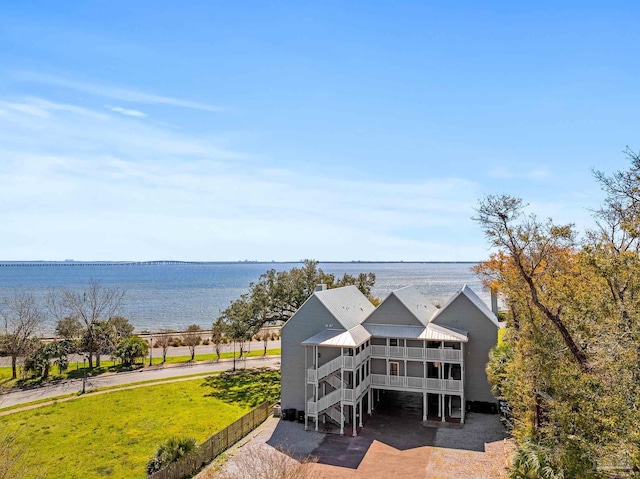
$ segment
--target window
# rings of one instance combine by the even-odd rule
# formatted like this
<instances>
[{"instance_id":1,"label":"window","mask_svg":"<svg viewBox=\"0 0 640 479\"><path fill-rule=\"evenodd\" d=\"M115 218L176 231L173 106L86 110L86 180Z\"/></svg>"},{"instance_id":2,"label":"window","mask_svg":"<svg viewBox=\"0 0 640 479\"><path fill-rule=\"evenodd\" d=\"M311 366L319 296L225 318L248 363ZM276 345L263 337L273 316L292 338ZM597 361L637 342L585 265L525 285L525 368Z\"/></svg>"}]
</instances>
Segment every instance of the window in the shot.
<instances>
[{"instance_id":1,"label":"window","mask_svg":"<svg viewBox=\"0 0 640 479\"><path fill-rule=\"evenodd\" d=\"M399 363L397 362L392 362L394 361L390 362L389 363L389 374L392 376L398 376L399 374Z\"/></svg>"},{"instance_id":2,"label":"window","mask_svg":"<svg viewBox=\"0 0 640 479\"><path fill-rule=\"evenodd\" d=\"M398 345L398 339L394 338L391 338L389 341L389 345L392 347L397 347Z\"/></svg>"}]
</instances>

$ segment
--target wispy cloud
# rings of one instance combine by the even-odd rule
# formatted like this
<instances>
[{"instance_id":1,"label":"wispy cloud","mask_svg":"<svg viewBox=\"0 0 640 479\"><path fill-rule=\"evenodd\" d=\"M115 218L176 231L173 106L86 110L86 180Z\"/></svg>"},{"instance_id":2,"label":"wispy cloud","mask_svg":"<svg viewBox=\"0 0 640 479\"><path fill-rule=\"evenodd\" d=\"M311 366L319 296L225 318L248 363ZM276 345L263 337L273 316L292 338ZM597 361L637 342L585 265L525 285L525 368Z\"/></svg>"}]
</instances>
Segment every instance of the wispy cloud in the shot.
<instances>
[{"instance_id":1,"label":"wispy cloud","mask_svg":"<svg viewBox=\"0 0 640 479\"><path fill-rule=\"evenodd\" d=\"M327 173L322 177L300 165L294 167L257 157L219 142L220 137L204 138L129 116L115 115L37 98L0 103L6 113L0 116L0 195L4 220L0 224L0 249L7 259L74 257L78 259L143 259L172 256L187 259L297 259L305 257L344 260L359 259L452 260L481 258L485 253L466 246L475 233L478 237L476 244L484 244L469 217L480 186L472 181L455 178L425 178L412 181L366 181Z\"/></svg>"},{"instance_id":2,"label":"wispy cloud","mask_svg":"<svg viewBox=\"0 0 640 479\"><path fill-rule=\"evenodd\" d=\"M216 112L225 110L222 107L218 106L140 91L138 90L92 82L85 82L45 73L29 71L10 71L10 76L15 80L28 83L36 83L70 89L99 96L127 102L147 104L156 104L173 106L192 109Z\"/></svg>"},{"instance_id":3,"label":"wispy cloud","mask_svg":"<svg viewBox=\"0 0 640 479\"><path fill-rule=\"evenodd\" d=\"M147 114L138 110L123 108L124 107L110 106L106 105L108 106L105 107L114 112L119 113L123 115L128 116L139 118L142 118L147 117Z\"/></svg>"}]
</instances>

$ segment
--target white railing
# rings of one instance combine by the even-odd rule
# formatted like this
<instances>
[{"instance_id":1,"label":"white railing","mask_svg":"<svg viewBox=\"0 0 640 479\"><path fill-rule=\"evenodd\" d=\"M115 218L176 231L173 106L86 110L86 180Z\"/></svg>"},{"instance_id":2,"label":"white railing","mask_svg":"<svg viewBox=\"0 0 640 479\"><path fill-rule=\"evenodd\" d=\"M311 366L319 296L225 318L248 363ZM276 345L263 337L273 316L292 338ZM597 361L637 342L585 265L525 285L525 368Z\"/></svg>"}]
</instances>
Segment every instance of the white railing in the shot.
<instances>
[{"instance_id":1,"label":"white railing","mask_svg":"<svg viewBox=\"0 0 640 479\"><path fill-rule=\"evenodd\" d=\"M335 390L319 399L317 402L317 411L321 411L320 412L338 402L339 402L342 396L342 389L337 389L339 390Z\"/></svg>"},{"instance_id":2,"label":"white railing","mask_svg":"<svg viewBox=\"0 0 640 479\"><path fill-rule=\"evenodd\" d=\"M371 356L371 350L369 346L355 356L356 360L356 365L358 365L362 364L365 360Z\"/></svg>"},{"instance_id":3,"label":"white railing","mask_svg":"<svg viewBox=\"0 0 640 479\"><path fill-rule=\"evenodd\" d=\"M317 415L317 406L316 402L312 401L308 401L307 404L307 412L306 410L307 415L313 415L313 416Z\"/></svg>"},{"instance_id":4,"label":"white railing","mask_svg":"<svg viewBox=\"0 0 640 479\"><path fill-rule=\"evenodd\" d=\"M386 346L378 345L372 345L371 348L371 355L374 356L387 356Z\"/></svg>"},{"instance_id":5,"label":"white railing","mask_svg":"<svg viewBox=\"0 0 640 479\"><path fill-rule=\"evenodd\" d=\"M307 372L307 382L311 383L315 383L317 380L316 370L314 369L308 369Z\"/></svg>"},{"instance_id":6,"label":"white railing","mask_svg":"<svg viewBox=\"0 0 640 479\"><path fill-rule=\"evenodd\" d=\"M446 392L461 392L463 389L463 384L461 380L448 379L444 380L432 378L423 378L417 377L399 376L372 374L370 378L371 385L376 386L398 387L412 389L430 390Z\"/></svg>"},{"instance_id":7,"label":"white railing","mask_svg":"<svg viewBox=\"0 0 640 479\"><path fill-rule=\"evenodd\" d=\"M373 345L371 348L371 356L386 358L395 358L422 359L432 361L451 361L458 362L462 361L462 355L461 350L447 348L443 349L439 348L426 348L404 347L393 347L389 346Z\"/></svg>"},{"instance_id":8,"label":"white railing","mask_svg":"<svg viewBox=\"0 0 640 479\"><path fill-rule=\"evenodd\" d=\"M332 407L329 407L325 412L330 418L340 425L344 424L344 416L339 411Z\"/></svg>"},{"instance_id":9,"label":"white railing","mask_svg":"<svg viewBox=\"0 0 640 479\"><path fill-rule=\"evenodd\" d=\"M325 377L341 368L341 357L338 357L319 367L318 368L318 380L319 380Z\"/></svg>"},{"instance_id":10,"label":"white railing","mask_svg":"<svg viewBox=\"0 0 640 479\"><path fill-rule=\"evenodd\" d=\"M342 387L346 386L344 380L338 377L333 374L332 374L325 377L324 380L326 380L334 389L338 389Z\"/></svg>"}]
</instances>

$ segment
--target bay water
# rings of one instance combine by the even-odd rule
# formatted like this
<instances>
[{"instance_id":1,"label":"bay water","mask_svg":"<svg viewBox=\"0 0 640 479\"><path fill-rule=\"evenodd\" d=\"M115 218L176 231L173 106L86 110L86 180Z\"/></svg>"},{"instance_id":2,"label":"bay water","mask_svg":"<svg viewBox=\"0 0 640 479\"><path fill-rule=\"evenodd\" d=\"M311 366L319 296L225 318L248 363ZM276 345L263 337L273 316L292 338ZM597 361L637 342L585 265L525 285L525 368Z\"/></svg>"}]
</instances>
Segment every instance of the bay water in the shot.
<instances>
[{"instance_id":1,"label":"bay water","mask_svg":"<svg viewBox=\"0 0 640 479\"><path fill-rule=\"evenodd\" d=\"M300 265L299 263L162 263L103 264L65 263L0 263L0 302L19 291L31 293L39 300L45 313L44 301L49 288L82 290L91 281L96 281L105 287L119 287L126 291L122 314L129 319L138 331L146 330L154 332L163 329L184 330L191 323L210 330L212 323L230 303L249 290L250 283L258 281L260 276L269 269L284 271ZM321 269L338 277L345 273L353 274L372 272L377 275L373 295L384 298L392 291L408 285L415 285L433 304L442 304L466 283L485 301L489 303L489 293L483 290L480 281L471 270L475 263L385 263L353 262L349 263L320 263ZM41 334L47 336L53 335L55 320L47 315Z\"/></svg>"}]
</instances>

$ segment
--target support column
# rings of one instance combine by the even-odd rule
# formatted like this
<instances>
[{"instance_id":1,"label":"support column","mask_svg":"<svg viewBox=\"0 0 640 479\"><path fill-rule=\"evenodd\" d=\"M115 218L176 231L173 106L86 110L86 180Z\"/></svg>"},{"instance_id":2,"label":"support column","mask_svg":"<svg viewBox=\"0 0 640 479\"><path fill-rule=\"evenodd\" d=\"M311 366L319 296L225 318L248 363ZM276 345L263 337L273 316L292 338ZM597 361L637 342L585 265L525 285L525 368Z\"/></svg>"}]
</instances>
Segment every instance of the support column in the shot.
<instances>
[{"instance_id":1,"label":"support column","mask_svg":"<svg viewBox=\"0 0 640 479\"><path fill-rule=\"evenodd\" d=\"M356 427L356 408L354 404L352 407L351 405L352 413L353 431L353 437L355 437L357 436Z\"/></svg>"},{"instance_id":2,"label":"support column","mask_svg":"<svg viewBox=\"0 0 640 479\"><path fill-rule=\"evenodd\" d=\"M309 390L308 383L308 348L305 344L304 348L305 364L304 376L305 374L304 383L304 390L305 402L304 406L305 414L305 431L308 430L307 415L308 411L308 400L309 402L308 393L308 388ZM316 422L317 424L317 419Z\"/></svg>"},{"instance_id":3,"label":"support column","mask_svg":"<svg viewBox=\"0 0 640 479\"><path fill-rule=\"evenodd\" d=\"M373 398L372 390L373 389L369 388L367 393L368 401L368 414L371 415L372 413L372 396Z\"/></svg>"},{"instance_id":4,"label":"support column","mask_svg":"<svg viewBox=\"0 0 640 479\"><path fill-rule=\"evenodd\" d=\"M359 402L359 427L363 428L362 415L363 417L362 404L362 397Z\"/></svg>"},{"instance_id":5,"label":"support column","mask_svg":"<svg viewBox=\"0 0 640 479\"><path fill-rule=\"evenodd\" d=\"M443 394L441 394L441 422L445 422L445 395Z\"/></svg>"},{"instance_id":6,"label":"support column","mask_svg":"<svg viewBox=\"0 0 640 479\"><path fill-rule=\"evenodd\" d=\"M426 392L423 392L423 421L427 421L428 417L428 413L427 394Z\"/></svg>"},{"instance_id":7,"label":"support column","mask_svg":"<svg viewBox=\"0 0 640 479\"><path fill-rule=\"evenodd\" d=\"M465 343L461 342L461 382L462 387L461 396L461 423L464 424L465 414L466 409L465 398L465 365L464 348L464 344Z\"/></svg>"},{"instance_id":8,"label":"support column","mask_svg":"<svg viewBox=\"0 0 640 479\"><path fill-rule=\"evenodd\" d=\"M464 424L465 416L466 404L465 406L464 394L462 394L461 397L461 424Z\"/></svg>"},{"instance_id":9,"label":"support column","mask_svg":"<svg viewBox=\"0 0 640 479\"><path fill-rule=\"evenodd\" d=\"M340 410L341 414L340 423L340 435L344 435L344 406L343 401L340 401Z\"/></svg>"},{"instance_id":10,"label":"support column","mask_svg":"<svg viewBox=\"0 0 640 479\"><path fill-rule=\"evenodd\" d=\"M314 387L315 387L315 401L318 402L319 400L319 390L318 365L319 361L318 352L318 347L317 344L314 348L314 355L315 371L316 379ZM316 419L315 430L318 431L319 425L319 417L320 411L318 411L318 407L316 407Z\"/></svg>"}]
</instances>

